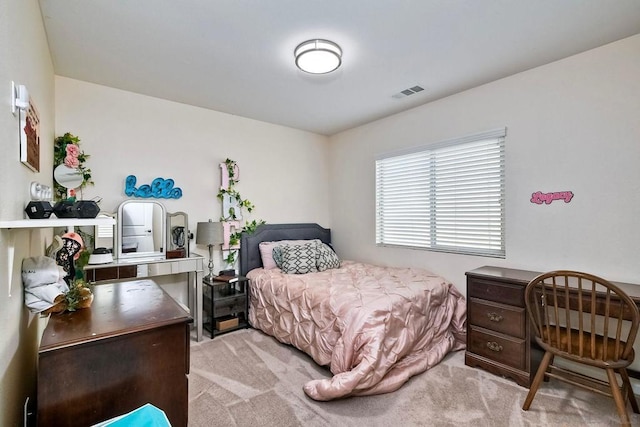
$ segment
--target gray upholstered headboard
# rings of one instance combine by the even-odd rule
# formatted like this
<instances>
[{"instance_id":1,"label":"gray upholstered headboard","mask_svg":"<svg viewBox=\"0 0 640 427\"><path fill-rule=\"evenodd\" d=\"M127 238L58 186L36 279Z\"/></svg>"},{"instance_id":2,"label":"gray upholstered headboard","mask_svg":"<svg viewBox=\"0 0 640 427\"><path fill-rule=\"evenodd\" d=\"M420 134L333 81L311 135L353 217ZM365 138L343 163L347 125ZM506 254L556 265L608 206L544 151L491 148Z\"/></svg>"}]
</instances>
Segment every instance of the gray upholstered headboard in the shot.
<instances>
[{"instance_id":1,"label":"gray upholstered headboard","mask_svg":"<svg viewBox=\"0 0 640 427\"><path fill-rule=\"evenodd\" d=\"M259 243L265 241L295 240L319 239L325 243L331 243L331 230L314 223L301 223L297 224L265 224L261 225L252 233L243 233L240 242L240 274L245 275L254 268L262 267L262 262L259 250Z\"/></svg>"}]
</instances>

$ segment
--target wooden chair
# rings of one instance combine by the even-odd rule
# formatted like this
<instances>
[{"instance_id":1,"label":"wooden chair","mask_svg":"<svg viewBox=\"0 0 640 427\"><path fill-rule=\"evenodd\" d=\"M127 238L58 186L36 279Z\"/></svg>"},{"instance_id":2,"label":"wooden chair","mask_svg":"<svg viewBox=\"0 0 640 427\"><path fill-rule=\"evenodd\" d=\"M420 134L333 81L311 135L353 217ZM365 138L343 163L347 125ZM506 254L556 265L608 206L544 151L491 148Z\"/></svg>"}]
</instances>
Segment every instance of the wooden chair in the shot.
<instances>
[{"instance_id":1,"label":"wooden chair","mask_svg":"<svg viewBox=\"0 0 640 427\"><path fill-rule=\"evenodd\" d=\"M523 410L528 410L538 389L545 378L554 378L613 398L622 424L626 426L631 424L626 409L627 398L634 412L639 413L638 405L626 369L634 360L633 347L640 319L639 309L632 299L619 288L606 280L590 274L572 271L553 271L536 276L525 288L526 308L534 328L536 341L545 353L523 405ZM605 370L608 382L590 377L566 367L554 366L555 356L580 364L585 364ZM616 373L621 377L622 387L618 382Z\"/></svg>"}]
</instances>

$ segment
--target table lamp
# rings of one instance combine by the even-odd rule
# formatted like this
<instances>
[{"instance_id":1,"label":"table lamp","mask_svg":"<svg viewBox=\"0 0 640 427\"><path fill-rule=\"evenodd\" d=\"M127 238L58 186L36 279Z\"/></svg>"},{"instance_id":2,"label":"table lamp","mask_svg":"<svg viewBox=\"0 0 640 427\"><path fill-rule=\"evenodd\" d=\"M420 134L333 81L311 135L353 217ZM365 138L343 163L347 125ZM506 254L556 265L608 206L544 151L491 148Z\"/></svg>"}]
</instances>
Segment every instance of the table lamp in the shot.
<instances>
[{"instance_id":1,"label":"table lamp","mask_svg":"<svg viewBox=\"0 0 640 427\"><path fill-rule=\"evenodd\" d=\"M203 280L208 283L213 283L213 246L224 243L223 230L222 224L219 222L213 222L211 219L207 222L197 222L196 244L207 245L209 250L209 262L208 264L209 274L204 277Z\"/></svg>"}]
</instances>

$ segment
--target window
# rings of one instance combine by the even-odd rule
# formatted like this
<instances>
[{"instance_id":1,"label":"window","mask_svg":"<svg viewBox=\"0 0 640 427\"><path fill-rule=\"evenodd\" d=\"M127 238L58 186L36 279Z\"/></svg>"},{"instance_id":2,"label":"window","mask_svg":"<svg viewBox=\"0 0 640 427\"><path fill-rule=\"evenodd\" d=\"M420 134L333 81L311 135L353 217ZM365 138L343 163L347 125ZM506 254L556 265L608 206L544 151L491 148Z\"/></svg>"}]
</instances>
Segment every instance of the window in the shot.
<instances>
[{"instance_id":1,"label":"window","mask_svg":"<svg viewBox=\"0 0 640 427\"><path fill-rule=\"evenodd\" d=\"M505 258L504 167L504 142L507 128L502 129L383 156L376 160L376 244L381 245L409 247L455 253Z\"/></svg>"}]
</instances>

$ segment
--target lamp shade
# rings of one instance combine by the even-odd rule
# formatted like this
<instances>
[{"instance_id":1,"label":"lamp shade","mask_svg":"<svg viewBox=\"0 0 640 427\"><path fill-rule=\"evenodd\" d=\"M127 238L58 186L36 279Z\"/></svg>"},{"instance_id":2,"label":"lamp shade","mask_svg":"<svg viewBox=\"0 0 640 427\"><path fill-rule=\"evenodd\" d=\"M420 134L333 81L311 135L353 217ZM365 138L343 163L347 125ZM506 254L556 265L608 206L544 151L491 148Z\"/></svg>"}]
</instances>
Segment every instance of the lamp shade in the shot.
<instances>
[{"instance_id":1,"label":"lamp shade","mask_svg":"<svg viewBox=\"0 0 640 427\"><path fill-rule=\"evenodd\" d=\"M196 240L196 244L207 245L213 245L220 244L224 243L224 240L222 223L218 222L213 222L210 220L207 222L198 222L197 225Z\"/></svg>"},{"instance_id":2,"label":"lamp shade","mask_svg":"<svg viewBox=\"0 0 640 427\"><path fill-rule=\"evenodd\" d=\"M342 51L338 45L328 40L316 39L312 39L304 42L297 46L294 52L296 65L303 71L313 74L323 74L331 72L335 70L341 65Z\"/></svg>"}]
</instances>

